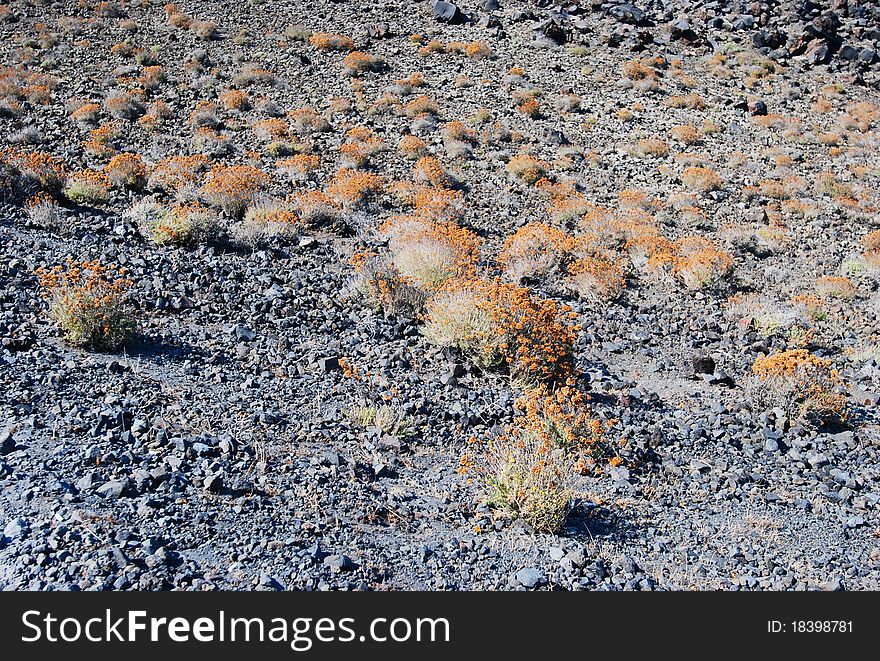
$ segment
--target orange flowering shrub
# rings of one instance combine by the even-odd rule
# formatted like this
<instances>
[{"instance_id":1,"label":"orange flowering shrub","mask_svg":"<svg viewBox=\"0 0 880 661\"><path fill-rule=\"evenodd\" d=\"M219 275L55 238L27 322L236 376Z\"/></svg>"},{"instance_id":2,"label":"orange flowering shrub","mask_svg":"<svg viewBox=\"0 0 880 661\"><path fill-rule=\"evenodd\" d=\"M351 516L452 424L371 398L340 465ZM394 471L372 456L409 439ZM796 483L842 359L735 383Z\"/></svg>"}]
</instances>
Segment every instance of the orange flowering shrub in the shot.
<instances>
[{"instance_id":1,"label":"orange flowering shrub","mask_svg":"<svg viewBox=\"0 0 880 661\"><path fill-rule=\"evenodd\" d=\"M304 224L311 227L326 225L332 225L338 220L340 209L340 204L328 195L319 191L306 191L301 193L294 194L291 198L292 207Z\"/></svg>"},{"instance_id":2,"label":"orange flowering shrub","mask_svg":"<svg viewBox=\"0 0 880 661\"><path fill-rule=\"evenodd\" d=\"M0 162L5 163L13 167L27 180L32 182L41 188L51 192L59 191L67 176L68 170L63 161L43 152L23 152L9 149L0 151Z\"/></svg>"},{"instance_id":3,"label":"orange flowering shrub","mask_svg":"<svg viewBox=\"0 0 880 661\"><path fill-rule=\"evenodd\" d=\"M110 197L110 182L105 173L87 169L69 174L62 192L71 201L77 204L92 205L105 203Z\"/></svg>"},{"instance_id":4,"label":"orange flowering shrub","mask_svg":"<svg viewBox=\"0 0 880 661\"><path fill-rule=\"evenodd\" d=\"M50 313L60 327L67 341L73 345L112 350L118 348L134 331L135 325L124 304L132 281L125 278L125 270L102 266L98 261L75 262L70 260L66 268L57 266L52 269L38 269L37 274L44 296L50 304Z\"/></svg>"},{"instance_id":5,"label":"orange flowering shrub","mask_svg":"<svg viewBox=\"0 0 880 661\"><path fill-rule=\"evenodd\" d=\"M293 201L284 201L269 199L263 199L250 206L245 213L242 222L234 227L232 233L238 241L252 245L257 245L274 238L283 238L288 239L296 236L303 223L301 219L295 211Z\"/></svg>"},{"instance_id":6,"label":"orange flowering shrub","mask_svg":"<svg viewBox=\"0 0 880 661\"><path fill-rule=\"evenodd\" d=\"M682 182L687 186L701 192L706 192L720 189L724 183L721 177L715 172L708 167L689 167L684 170L681 176Z\"/></svg>"},{"instance_id":7,"label":"orange flowering shrub","mask_svg":"<svg viewBox=\"0 0 880 661\"><path fill-rule=\"evenodd\" d=\"M751 368L754 378L752 394L758 404L767 407L777 406L783 409L789 422L801 422L811 418L819 422L845 419L847 415L846 396L840 392L842 384L837 371L830 360L821 358L805 349L793 349L757 359Z\"/></svg>"},{"instance_id":8,"label":"orange flowering shrub","mask_svg":"<svg viewBox=\"0 0 880 661\"><path fill-rule=\"evenodd\" d=\"M532 155L526 154L520 154L511 158L506 167L509 174L514 178L528 185L534 185L546 175L546 168L544 164Z\"/></svg>"},{"instance_id":9,"label":"orange flowering shrub","mask_svg":"<svg viewBox=\"0 0 880 661\"><path fill-rule=\"evenodd\" d=\"M85 103L72 112L71 112L70 117L76 121L85 124L94 124L97 120L100 113L101 107L98 103Z\"/></svg>"},{"instance_id":10,"label":"orange flowering shrub","mask_svg":"<svg viewBox=\"0 0 880 661\"><path fill-rule=\"evenodd\" d=\"M711 241L697 237L687 237L675 242L675 254L671 263L673 275L680 279L689 289L699 289L712 285L729 274L733 267L733 258L729 253L717 249Z\"/></svg>"},{"instance_id":11,"label":"orange flowering shrub","mask_svg":"<svg viewBox=\"0 0 880 661\"><path fill-rule=\"evenodd\" d=\"M426 95L420 95L407 103L404 109L407 116L413 118L426 114L436 116L440 115L440 109L438 104Z\"/></svg>"},{"instance_id":12,"label":"orange flowering shrub","mask_svg":"<svg viewBox=\"0 0 880 661\"><path fill-rule=\"evenodd\" d=\"M327 51L350 51L354 49L354 41L349 37L341 34L318 32L311 35L308 40L310 44L318 50Z\"/></svg>"},{"instance_id":13,"label":"orange flowering shrub","mask_svg":"<svg viewBox=\"0 0 880 661\"><path fill-rule=\"evenodd\" d=\"M526 99L525 99L517 106L517 110L522 114L530 118L539 118L541 115L541 111L540 104L537 99L531 97Z\"/></svg>"},{"instance_id":14,"label":"orange flowering shrub","mask_svg":"<svg viewBox=\"0 0 880 661\"><path fill-rule=\"evenodd\" d=\"M116 187L137 190L142 189L146 183L147 169L142 159L139 155L131 153L123 153L113 157L103 170L109 181Z\"/></svg>"},{"instance_id":15,"label":"orange flowering shrub","mask_svg":"<svg viewBox=\"0 0 880 661\"><path fill-rule=\"evenodd\" d=\"M427 146L424 140L416 136L410 134L403 137L398 144L398 150L409 159L416 160L427 154Z\"/></svg>"},{"instance_id":16,"label":"orange flowering shrub","mask_svg":"<svg viewBox=\"0 0 880 661\"><path fill-rule=\"evenodd\" d=\"M326 187L326 193L344 207L355 207L366 203L384 191L384 183L380 176L370 173L362 172L348 168L341 168Z\"/></svg>"},{"instance_id":17,"label":"orange flowering shrub","mask_svg":"<svg viewBox=\"0 0 880 661\"><path fill-rule=\"evenodd\" d=\"M224 92L219 95L220 104L225 108L229 110L245 111L249 109L251 105L250 100L247 93L241 90L236 89L232 89Z\"/></svg>"},{"instance_id":18,"label":"orange flowering shrub","mask_svg":"<svg viewBox=\"0 0 880 661\"><path fill-rule=\"evenodd\" d=\"M413 168L413 176L416 181L423 181L433 186L442 188L448 186L451 182L448 174L440 161L436 157L430 156L426 156L419 159L415 164Z\"/></svg>"},{"instance_id":19,"label":"orange flowering shrub","mask_svg":"<svg viewBox=\"0 0 880 661\"><path fill-rule=\"evenodd\" d=\"M473 233L451 222L438 222L415 216L397 216L386 221L380 228L380 234L388 239L394 266L403 277L422 289L435 289L450 279L471 277L475 274L479 256L480 239Z\"/></svg>"},{"instance_id":20,"label":"orange flowering shrub","mask_svg":"<svg viewBox=\"0 0 880 661\"><path fill-rule=\"evenodd\" d=\"M231 166L219 165L212 168L207 175L201 188L201 192L207 202L220 208L231 217L239 217L257 194L267 185L269 178L267 174L252 166Z\"/></svg>"},{"instance_id":21,"label":"orange flowering shrub","mask_svg":"<svg viewBox=\"0 0 880 661\"><path fill-rule=\"evenodd\" d=\"M290 137L290 132L287 124L284 120L276 118L258 120L253 125L253 129L255 137L262 142L270 142L274 140L284 140Z\"/></svg>"},{"instance_id":22,"label":"orange flowering shrub","mask_svg":"<svg viewBox=\"0 0 880 661\"><path fill-rule=\"evenodd\" d=\"M822 276L815 281L815 290L818 295L824 298L834 298L844 300L851 300L856 294L856 286L849 278L838 276Z\"/></svg>"},{"instance_id":23,"label":"orange flowering shrub","mask_svg":"<svg viewBox=\"0 0 880 661\"><path fill-rule=\"evenodd\" d=\"M590 255L576 260L569 265L567 286L582 299L602 302L617 299L623 294L626 284L624 268L615 260L609 256Z\"/></svg>"},{"instance_id":24,"label":"orange flowering shrub","mask_svg":"<svg viewBox=\"0 0 880 661\"><path fill-rule=\"evenodd\" d=\"M557 532L569 513L573 492L571 487L575 470L584 468L603 443L604 429L600 421L591 417L586 395L569 385L552 389L543 385L527 391L516 403L519 414L505 430L481 443L472 438L470 445L479 452L470 451L461 458L459 473L474 473L484 478L490 507L523 519L539 532Z\"/></svg>"},{"instance_id":25,"label":"orange flowering shrub","mask_svg":"<svg viewBox=\"0 0 880 661\"><path fill-rule=\"evenodd\" d=\"M164 158L157 163L148 180L147 187L151 190L161 189L180 198L190 197L203 179L209 165L209 160L206 156L200 154L188 156L173 156Z\"/></svg>"},{"instance_id":26,"label":"orange flowering shrub","mask_svg":"<svg viewBox=\"0 0 880 661\"><path fill-rule=\"evenodd\" d=\"M568 308L551 301L532 298L528 289L500 281L477 279L450 280L431 297L426 305L424 335L433 344L460 349L482 368L507 370L513 378L526 382L565 379L572 371L572 347L580 328L573 323L573 315Z\"/></svg>"},{"instance_id":27,"label":"orange flowering shrub","mask_svg":"<svg viewBox=\"0 0 880 661\"><path fill-rule=\"evenodd\" d=\"M507 276L515 282L530 278L544 278L562 269L571 258L571 254L576 245L575 239L564 231L545 223L532 222L520 228L506 240L498 257L499 262Z\"/></svg>"},{"instance_id":28,"label":"orange flowering shrub","mask_svg":"<svg viewBox=\"0 0 880 661\"><path fill-rule=\"evenodd\" d=\"M178 204L171 207L149 200L144 200L133 205L126 215L134 221L142 235L148 238L158 245L190 245L206 241L213 236L217 225L217 213L197 203Z\"/></svg>"},{"instance_id":29,"label":"orange flowering shrub","mask_svg":"<svg viewBox=\"0 0 880 661\"><path fill-rule=\"evenodd\" d=\"M301 135L306 135L316 133L326 132L331 129L330 125L326 118L321 115L312 108L300 108L288 112L288 116L291 122L294 131Z\"/></svg>"},{"instance_id":30,"label":"orange flowering shrub","mask_svg":"<svg viewBox=\"0 0 880 661\"><path fill-rule=\"evenodd\" d=\"M344 58L342 64L345 75L353 77L361 74L380 70L384 64L381 59L363 52L357 51L353 51Z\"/></svg>"}]
</instances>

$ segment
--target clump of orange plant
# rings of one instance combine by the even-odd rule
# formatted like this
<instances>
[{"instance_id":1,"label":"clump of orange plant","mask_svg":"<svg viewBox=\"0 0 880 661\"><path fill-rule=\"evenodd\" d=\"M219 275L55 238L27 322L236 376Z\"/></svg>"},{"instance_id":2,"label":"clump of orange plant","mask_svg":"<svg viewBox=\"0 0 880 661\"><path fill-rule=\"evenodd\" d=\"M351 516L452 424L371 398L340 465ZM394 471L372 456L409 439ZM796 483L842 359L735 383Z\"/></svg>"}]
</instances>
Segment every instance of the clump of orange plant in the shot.
<instances>
[{"instance_id":1,"label":"clump of orange plant","mask_svg":"<svg viewBox=\"0 0 880 661\"><path fill-rule=\"evenodd\" d=\"M365 73L379 71L384 67L384 61L380 58L358 51L353 51L344 58L342 64L345 75L352 77L360 75Z\"/></svg>"},{"instance_id":2,"label":"clump of orange plant","mask_svg":"<svg viewBox=\"0 0 880 661\"><path fill-rule=\"evenodd\" d=\"M413 176L416 181L422 181L437 187L446 187L450 185L451 181L449 176L438 158L431 156L426 156L419 159L413 167Z\"/></svg>"},{"instance_id":3,"label":"clump of orange plant","mask_svg":"<svg viewBox=\"0 0 880 661\"><path fill-rule=\"evenodd\" d=\"M102 204L108 200L110 195L110 183L105 173L87 169L69 174L62 192L73 203L89 205Z\"/></svg>"},{"instance_id":4,"label":"clump of orange plant","mask_svg":"<svg viewBox=\"0 0 880 661\"><path fill-rule=\"evenodd\" d=\"M398 144L398 150L409 159L416 160L426 155L427 151L427 146L424 140L414 135L408 134L403 137Z\"/></svg>"},{"instance_id":5,"label":"clump of orange plant","mask_svg":"<svg viewBox=\"0 0 880 661\"><path fill-rule=\"evenodd\" d=\"M617 299L622 295L626 287L625 270L618 260L610 255L602 255L594 254L582 257L572 262L568 267L567 287L576 293L581 299L597 302L603 302Z\"/></svg>"},{"instance_id":6,"label":"clump of orange plant","mask_svg":"<svg viewBox=\"0 0 880 661\"><path fill-rule=\"evenodd\" d=\"M729 253L717 249L711 241L697 237L686 237L675 242L675 253L672 264L673 274L678 278L690 289L699 289L712 285L729 274L733 267L733 258Z\"/></svg>"},{"instance_id":7,"label":"clump of orange plant","mask_svg":"<svg viewBox=\"0 0 880 661\"><path fill-rule=\"evenodd\" d=\"M546 172L545 164L530 154L518 154L510 159L506 167L509 174L514 178L530 186L535 184L545 176Z\"/></svg>"},{"instance_id":8,"label":"clump of orange plant","mask_svg":"<svg viewBox=\"0 0 880 661\"><path fill-rule=\"evenodd\" d=\"M479 475L485 479L488 506L507 514L522 518L537 531L552 533L558 531L569 513L573 494L572 485L575 470L584 468L603 446L604 430L602 423L591 415L587 395L570 385L553 388L542 385L526 391L516 404L519 415L502 431L480 444L473 438L469 444L472 449L461 458L459 473Z\"/></svg>"},{"instance_id":9,"label":"clump of orange plant","mask_svg":"<svg viewBox=\"0 0 880 661\"><path fill-rule=\"evenodd\" d=\"M356 207L367 203L384 191L384 180L377 175L348 168L341 168L328 184L326 188L326 193L344 207Z\"/></svg>"},{"instance_id":10,"label":"clump of orange plant","mask_svg":"<svg viewBox=\"0 0 880 661\"><path fill-rule=\"evenodd\" d=\"M258 245L271 239L280 238L289 239L295 237L302 226L302 221L294 209L293 202L270 199L262 199L249 207L245 213L242 221L233 228L233 235L238 241L252 245Z\"/></svg>"},{"instance_id":11,"label":"clump of orange plant","mask_svg":"<svg viewBox=\"0 0 880 661\"><path fill-rule=\"evenodd\" d=\"M310 44L318 50L327 51L350 51L354 49L354 41L348 36L334 33L318 32L311 35L308 40Z\"/></svg>"},{"instance_id":12,"label":"clump of orange plant","mask_svg":"<svg viewBox=\"0 0 880 661\"><path fill-rule=\"evenodd\" d=\"M170 207L151 200L146 200L135 203L125 214L132 219L142 234L158 245L170 245L183 246L204 242L212 236L217 224L216 213L197 203L178 204Z\"/></svg>"},{"instance_id":13,"label":"clump of orange plant","mask_svg":"<svg viewBox=\"0 0 880 661\"><path fill-rule=\"evenodd\" d=\"M44 152L23 152L9 149L0 151L0 161L14 167L19 174L28 182L50 192L55 192L59 191L67 176L69 170L63 161Z\"/></svg>"},{"instance_id":14,"label":"clump of orange plant","mask_svg":"<svg viewBox=\"0 0 880 661\"><path fill-rule=\"evenodd\" d=\"M847 416L847 398L840 392L842 385L839 375L830 360L821 358L805 349L794 349L766 356L756 360L751 369L754 379L752 385L752 396L760 406L781 408L785 413L787 421L791 423L801 423L812 419L820 423L835 420L844 420Z\"/></svg>"},{"instance_id":15,"label":"clump of orange plant","mask_svg":"<svg viewBox=\"0 0 880 661\"><path fill-rule=\"evenodd\" d=\"M308 107L293 110L288 113L294 131L301 135L305 135L326 132L331 129L330 125L326 118L313 109Z\"/></svg>"},{"instance_id":16,"label":"clump of orange plant","mask_svg":"<svg viewBox=\"0 0 880 661\"><path fill-rule=\"evenodd\" d=\"M142 189L146 183L147 175L147 169L142 159L139 155L131 153L124 153L114 156L104 168L104 173L112 184L117 187L138 190Z\"/></svg>"},{"instance_id":17,"label":"clump of orange plant","mask_svg":"<svg viewBox=\"0 0 880 661\"><path fill-rule=\"evenodd\" d=\"M126 307L126 301L131 283L125 276L124 270L105 266L96 261L75 262L71 260L66 267L57 266L51 269L38 269L37 274L42 291L50 306L50 313L61 329L67 341L74 346L82 346L110 350L116 349L130 337L135 328L134 320Z\"/></svg>"},{"instance_id":18,"label":"clump of orange plant","mask_svg":"<svg viewBox=\"0 0 880 661\"><path fill-rule=\"evenodd\" d=\"M305 191L293 195L290 200L294 210L305 225L312 227L323 225L334 225L339 218L340 204L330 196L320 191Z\"/></svg>"},{"instance_id":19,"label":"clump of orange plant","mask_svg":"<svg viewBox=\"0 0 880 661\"><path fill-rule=\"evenodd\" d=\"M209 159L202 154L185 156L181 155L163 158L156 165L147 181L147 187L152 190L160 189L181 199L193 197L198 186L203 179L209 165Z\"/></svg>"},{"instance_id":20,"label":"clump of orange plant","mask_svg":"<svg viewBox=\"0 0 880 661\"><path fill-rule=\"evenodd\" d=\"M425 289L435 289L452 278L468 278L474 276L479 258L480 239L470 231L450 222L439 222L416 216L397 216L386 221L380 228L380 234L389 239L389 248L396 270L416 286Z\"/></svg>"},{"instance_id":21,"label":"clump of orange plant","mask_svg":"<svg viewBox=\"0 0 880 661\"><path fill-rule=\"evenodd\" d=\"M441 113L439 106L436 102L426 95L420 95L407 103L404 109L406 115L411 118L427 115L437 116Z\"/></svg>"},{"instance_id":22,"label":"clump of orange plant","mask_svg":"<svg viewBox=\"0 0 880 661\"><path fill-rule=\"evenodd\" d=\"M706 167L697 166L686 168L682 173L681 177L682 183L689 187L702 192L706 192L718 190L723 186L723 179L713 170Z\"/></svg>"},{"instance_id":23,"label":"clump of orange plant","mask_svg":"<svg viewBox=\"0 0 880 661\"><path fill-rule=\"evenodd\" d=\"M452 158L463 157L468 157L472 154L473 148L478 142L478 136L476 132L458 120L446 123L441 130L441 135L446 151Z\"/></svg>"},{"instance_id":24,"label":"clump of orange plant","mask_svg":"<svg viewBox=\"0 0 880 661\"><path fill-rule=\"evenodd\" d=\"M579 329L570 310L551 301L532 298L528 289L494 279L449 280L427 302L423 332L429 341L440 346L453 347L463 352L482 368L507 370L513 378L525 382L548 381L566 378L572 371L572 347Z\"/></svg>"},{"instance_id":25,"label":"clump of orange plant","mask_svg":"<svg viewBox=\"0 0 880 661\"><path fill-rule=\"evenodd\" d=\"M841 276L822 276L815 281L815 290L818 295L823 298L834 298L844 300L851 300L856 294L856 286L849 278Z\"/></svg>"},{"instance_id":26,"label":"clump of orange plant","mask_svg":"<svg viewBox=\"0 0 880 661\"><path fill-rule=\"evenodd\" d=\"M245 111L249 109L251 105L248 94L242 90L235 89L231 89L219 94L219 100L221 105L228 110Z\"/></svg>"},{"instance_id":27,"label":"clump of orange plant","mask_svg":"<svg viewBox=\"0 0 880 661\"><path fill-rule=\"evenodd\" d=\"M381 256L369 250L355 252L350 261L356 273L352 283L354 291L371 303L386 316L401 316L414 319L423 309L426 298L425 292L411 282L409 278L400 274L388 256Z\"/></svg>"},{"instance_id":28,"label":"clump of orange plant","mask_svg":"<svg viewBox=\"0 0 880 661\"><path fill-rule=\"evenodd\" d=\"M865 261L870 268L880 268L880 230L875 230L866 235L862 241Z\"/></svg>"},{"instance_id":29,"label":"clump of orange plant","mask_svg":"<svg viewBox=\"0 0 880 661\"><path fill-rule=\"evenodd\" d=\"M576 244L575 239L564 231L545 223L531 222L520 228L506 240L498 257L499 262L507 276L516 283L526 279L544 278L562 270L570 259Z\"/></svg>"},{"instance_id":30,"label":"clump of orange plant","mask_svg":"<svg viewBox=\"0 0 880 661\"><path fill-rule=\"evenodd\" d=\"M262 191L268 182L268 175L255 167L249 166L231 166L219 165L212 168L206 177L201 189L201 193L207 202L222 209L229 217L239 217L258 193Z\"/></svg>"}]
</instances>

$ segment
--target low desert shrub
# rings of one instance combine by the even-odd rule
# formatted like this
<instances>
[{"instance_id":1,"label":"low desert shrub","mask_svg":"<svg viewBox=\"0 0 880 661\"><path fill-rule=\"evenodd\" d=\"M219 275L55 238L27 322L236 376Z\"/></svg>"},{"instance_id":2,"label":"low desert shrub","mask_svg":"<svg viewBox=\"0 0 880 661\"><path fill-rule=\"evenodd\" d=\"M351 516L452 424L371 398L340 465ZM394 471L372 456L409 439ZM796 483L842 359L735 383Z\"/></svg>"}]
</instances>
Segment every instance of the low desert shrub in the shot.
<instances>
[{"instance_id":1,"label":"low desert shrub","mask_svg":"<svg viewBox=\"0 0 880 661\"><path fill-rule=\"evenodd\" d=\"M843 421L847 415L846 397L841 393L842 383L830 360L821 358L805 349L794 349L759 358L752 366L751 394L757 405L767 408L777 407L783 410L789 423Z\"/></svg>"},{"instance_id":2,"label":"low desert shrub","mask_svg":"<svg viewBox=\"0 0 880 661\"><path fill-rule=\"evenodd\" d=\"M294 209L293 201L277 200L268 198L259 200L249 207L245 213L243 219L232 228L232 235L238 242L254 246L260 245L275 239L291 239L296 237L303 224L300 218Z\"/></svg>"},{"instance_id":3,"label":"low desert shrub","mask_svg":"<svg viewBox=\"0 0 880 661\"><path fill-rule=\"evenodd\" d=\"M112 185L118 188L126 188L132 190L141 190L146 184L148 171L142 159L139 155L131 153L123 153L113 157L102 170Z\"/></svg>"},{"instance_id":4,"label":"low desert shrub","mask_svg":"<svg viewBox=\"0 0 880 661\"><path fill-rule=\"evenodd\" d=\"M268 183L268 175L255 167L239 165L217 165L208 173L201 188L201 194L208 203L221 209L229 216L235 218L240 217L255 196L261 192Z\"/></svg>"},{"instance_id":5,"label":"low desert shrub","mask_svg":"<svg viewBox=\"0 0 880 661\"><path fill-rule=\"evenodd\" d=\"M218 224L216 213L198 203L178 204L170 207L153 201L148 200L134 204L126 214L136 225L141 233L157 245L171 245L182 246L203 243L211 239L216 233Z\"/></svg>"},{"instance_id":6,"label":"low desert shrub","mask_svg":"<svg viewBox=\"0 0 880 661\"><path fill-rule=\"evenodd\" d=\"M535 184L546 175L546 165L530 154L518 154L510 159L506 167L507 171L511 177L525 184L530 186Z\"/></svg>"},{"instance_id":7,"label":"low desert shrub","mask_svg":"<svg viewBox=\"0 0 880 661\"><path fill-rule=\"evenodd\" d=\"M574 323L570 310L551 301L532 298L528 289L494 279L477 279L451 280L432 295L427 304L423 333L431 343L460 350L482 368L506 370L514 379L525 382L554 380L567 377L572 371L572 347L579 329Z\"/></svg>"},{"instance_id":8,"label":"low desert shrub","mask_svg":"<svg viewBox=\"0 0 880 661\"><path fill-rule=\"evenodd\" d=\"M65 197L76 204L85 205L97 205L105 203L110 198L110 183L106 175L102 172L86 169L70 174L67 178L63 191Z\"/></svg>"},{"instance_id":9,"label":"low desert shrub","mask_svg":"<svg viewBox=\"0 0 880 661\"><path fill-rule=\"evenodd\" d=\"M576 244L574 238L564 231L545 223L532 222L520 228L506 240L498 257L498 261L508 278L515 282L531 279L542 279L561 272L570 260Z\"/></svg>"},{"instance_id":10,"label":"low desert shrub","mask_svg":"<svg viewBox=\"0 0 880 661\"><path fill-rule=\"evenodd\" d=\"M95 260L78 263L71 261L64 267L58 266L51 269L39 269L37 273L43 294L50 307L50 314L58 324L66 339L71 345L110 350L118 348L130 337L135 328L134 320L127 308L126 300L131 283L125 276L124 270L104 266Z\"/></svg>"}]
</instances>

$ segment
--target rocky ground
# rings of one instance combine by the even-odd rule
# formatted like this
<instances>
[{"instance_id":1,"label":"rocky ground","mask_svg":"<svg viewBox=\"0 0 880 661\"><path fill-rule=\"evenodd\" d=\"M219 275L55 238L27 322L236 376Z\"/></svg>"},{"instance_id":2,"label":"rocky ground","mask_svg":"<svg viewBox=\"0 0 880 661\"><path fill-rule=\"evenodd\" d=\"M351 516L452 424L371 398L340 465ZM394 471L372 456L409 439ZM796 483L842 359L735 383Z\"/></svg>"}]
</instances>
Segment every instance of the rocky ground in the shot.
<instances>
[{"instance_id":1,"label":"rocky ground","mask_svg":"<svg viewBox=\"0 0 880 661\"><path fill-rule=\"evenodd\" d=\"M391 195L346 216L342 228L317 227L249 248L234 241L234 219L226 217L215 239L184 247L155 245L125 213L140 198L164 199L162 191L114 188L100 205L60 200L53 222L38 223L18 190L0 190L0 583L6 590L267 589L859 590L880 588L880 434L876 413L880 384L878 272L861 242L880 225L878 213L880 56L880 2L577 2L565 7L507 0L451 5L421 1L178 2L191 27L174 27L161 2L63 2L0 0L0 147L50 153L72 169L101 168L113 152L136 152L149 166L168 156L203 152L215 163L255 163L269 173L274 162L251 125L308 106L328 118L330 130L307 136L321 163L311 180L296 185L273 175L268 191L278 198L302 187L321 190L340 167L339 149L350 127L367 127L388 146L364 167L389 182L411 180L412 163L394 148L405 133L417 133L457 182L466 202L457 223L481 237L480 270L496 273L498 250L518 227L548 218L546 194L511 178L505 166L520 152L541 159L551 180L572 185L589 202L615 208L637 199L671 240L700 235L729 251L734 265L727 277L697 290L629 273L625 293L614 302L583 299L546 281L530 282L533 294L570 304L583 328L574 347L578 379L622 461L577 477L572 511L558 534L544 534L486 505L481 480L458 471L469 437L485 437L513 419L520 387L502 374L481 371L464 356L426 342L419 319L383 314L352 292L351 254L364 247L387 249L372 229L401 209ZM48 313L34 270L73 258L122 265L130 276L139 333L120 350L108 353L69 346ZM779 411L755 405L750 370L757 357L802 346L834 363L851 412L845 421L828 425L788 424ZM136 85L146 66L162 66L164 79L147 93L144 106L167 103L168 116L152 125L111 113L104 100ZM343 75L343 53L315 48L306 37L319 32L348 34L358 50L383 59L384 67L354 78ZM816 295L823 308L797 338L784 323L762 328L759 321L796 295ZM482 113L507 140L481 140L465 155L443 143L442 125L455 119L479 128ZM389 94L406 102L423 92L439 105L437 126L396 111ZM252 109L213 108L201 127L190 113L233 88L246 90ZM387 404L406 423L391 428L359 423L352 411ZM705 191L680 176L691 166L711 168L723 182ZM736 312L729 298L749 291L766 297L772 310ZM110 152L84 147L92 131L112 121ZM470 57L447 45L485 41L492 57ZM70 116L87 100L101 106L92 125ZM846 296L817 287L824 276L847 279ZM426 83L407 97L399 82L417 71ZM533 117L517 108L529 97L541 105ZM418 54L433 39L445 47L438 53ZM645 150L653 137L667 149ZM626 68L637 59L648 73Z\"/></svg>"}]
</instances>

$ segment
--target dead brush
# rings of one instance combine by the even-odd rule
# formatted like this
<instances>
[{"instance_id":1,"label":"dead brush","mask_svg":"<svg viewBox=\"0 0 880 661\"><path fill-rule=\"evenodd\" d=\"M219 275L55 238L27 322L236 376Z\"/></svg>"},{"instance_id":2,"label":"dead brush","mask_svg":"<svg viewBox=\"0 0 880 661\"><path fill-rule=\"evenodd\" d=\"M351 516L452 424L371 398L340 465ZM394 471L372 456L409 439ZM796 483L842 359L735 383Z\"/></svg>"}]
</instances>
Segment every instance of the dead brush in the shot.
<instances>
[{"instance_id":1,"label":"dead brush","mask_svg":"<svg viewBox=\"0 0 880 661\"><path fill-rule=\"evenodd\" d=\"M434 290L452 278L468 278L474 276L479 258L480 239L471 232L453 223L433 221L415 216L397 216L388 220L380 227L379 234L389 241L389 251L396 269L405 278L421 289Z\"/></svg>"},{"instance_id":2,"label":"dead brush","mask_svg":"<svg viewBox=\"0 0 880 661\"><path fill-rule=\"evenodd\" d=\"M386 65L382 58L374 56L358 51L353 51L344 58L342 63L344 76L354 77L373 72L380 72L385 69Z\"/></svg>"},{"instance_id":3,"label":"dead brush","mask_svg":"<svg viewBox=\"0 0 880 661\"><path fill-rule=\"evenodd\" d=\"M388 255L379 255L370 251L359 251L352 256L351 261L355 273L351 285L352 290L359 296L373 305L375 309L388 317L415 319L422 313L426 299L426 293L399 273Z\"/></svg>"},{"instance_id":4,"label":"dead brush","mask_svg":"<svg viewBox=\"0 0 880 661\"><path fill-rule=\"evenodd\" d=\"M97 261L75 262L71 260L66 267L57 266L51 269L38 269L37 274L44 298L48 301L52 318L58 323L66 341L72 345L105 350L115 350L131 337L136 326L127 304L131 281L125 277L125 271L111 266L106 267Z\"/></svg>"}]
</instances>

